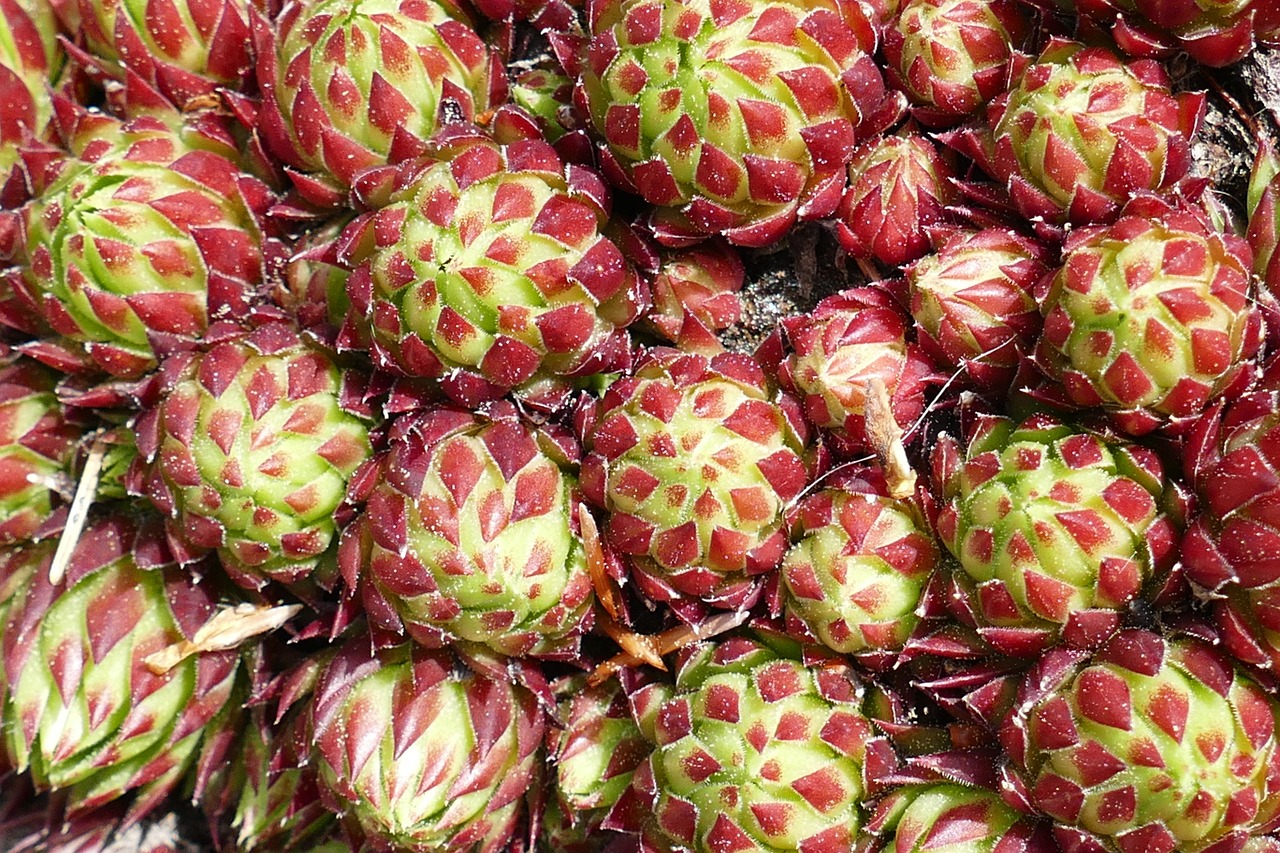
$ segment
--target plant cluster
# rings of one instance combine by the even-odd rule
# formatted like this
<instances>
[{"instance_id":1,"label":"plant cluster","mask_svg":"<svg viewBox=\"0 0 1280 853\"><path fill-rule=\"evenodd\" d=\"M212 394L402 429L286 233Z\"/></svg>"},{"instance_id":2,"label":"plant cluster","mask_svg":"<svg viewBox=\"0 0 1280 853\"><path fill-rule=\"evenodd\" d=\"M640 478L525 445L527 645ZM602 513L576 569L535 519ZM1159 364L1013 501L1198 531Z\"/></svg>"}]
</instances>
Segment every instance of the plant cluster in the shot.
<instances>
[{"instance_id":1,"label":"plant cluster","mask_svg":"<svg viewBox=\"0 0 1280 853\"><path fill-rule=\"evenodd\" d=\"M1232 199L1196 170L1208 96L1172 80L1174 65L1225 68L1280 44L1275 0L546 0L0 0L0 847L7 851L213 850L303 853L1275 853L1280 844L1280 158L1258 126L1248 196ZM747 273L776 251L812 267L814 238L833 250L849 285L741 347Z\"/></svg>"}]
</instances>

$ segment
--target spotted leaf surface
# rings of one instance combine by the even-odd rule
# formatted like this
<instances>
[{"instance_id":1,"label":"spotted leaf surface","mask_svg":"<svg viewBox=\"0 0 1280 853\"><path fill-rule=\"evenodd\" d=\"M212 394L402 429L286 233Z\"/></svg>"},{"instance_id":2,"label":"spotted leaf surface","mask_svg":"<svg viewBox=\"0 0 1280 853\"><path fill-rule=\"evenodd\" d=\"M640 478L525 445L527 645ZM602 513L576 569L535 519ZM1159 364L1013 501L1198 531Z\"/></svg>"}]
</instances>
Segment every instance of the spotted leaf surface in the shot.
<instances>
[{"instance_id":1,"label":"spotted leaf surface","mask_svg":"<svg viewBox=\"0 0 1280 853\"><path fill-rule=\"evenodd\" d=\"M554 769L553 787L549 799L553 800L553 810L543 824L543 841L553 849L567 853L583 853L598 848L603 839L617 838L602 827L609 812L627 792L637 769L649 756L653 745L644 738L632 712L628 697L620 683L613 681L590 687L582 677L569 677L552 686L559 698L557 714L563 725L548 730L548 757Z\"/></svg>"},{"instance_id":2,"label":"spotted leaf surface","mask_svg":"<svg viewBox=\"0 0 1280 853\"><path fill-rule=\"evenodd\" d=\"M990 117L994 143L994 171L1007 184L1015 205L1024 215L1079 224L1111 219L1131 194L1142 190L1165 191L1186 175L1191 164L1189 138L1197 129L1204 102L1194 95L1172 96L1164 70L1151 60L1126 63L1109 50L1055 39L1027 69L1007 95L997 100Z\"/></svg>"},{"instance_id":3,"label":"spotted leaf surface","mask_svg":"<svg viewBox=\"0 0 1280 853\"><path fill-rule=\"evenodd\" d=\"M901 648L919 619L916 613L926 583L940 561L939 549L918 510L911 502L882 496L869 488L865 491L827 489L803 501L792 533L799 538L784 558L780 572L785 587L787 612L829 648L844 653Z\"/></svg>"},{"instance_id":4,"label":"spotted leaf surface","mask_svg":"<svg viewBox=\"0 0 1280 853\"><path fill-rule=\"evenodd\" d=\"M348 578L363 577L366 607L374 623L393 631L406 631L420 642L434 647L457 641L480 644L509 655L572 655L595 598L578 529L576 482L566 466L539 446L546 437L520 423L511 411L491 421L458 409L442 409L398 425L361 515L345 535L339 560Z\"/></svg>"},{"instance_id":5,"label":"spotted leaf surface","mask_svg":"<svg viewBox=\"0 0 1280 853\"><path fill-rule=\"evenodd\" d=\"M806 418L815 426L831 431L839 443L853 454L871 449L866 429L866 400L870 383L878 379L887 389L895 422L904 429L910 426L924 409L926 385L935 377L933 364L921 349L907 340L908 324L891 297L877 288L865 287L852 289L823 300L812 314L786 318L782 325L790 351L779 367L779 382L801 400Z\"/></svg>"},{"instance_id":6,"label":"spotted leaf surface","mask_svg":"<svg viewBox=\"0 0 1280 853\"><path fill-rule=\"evenodd\" d=\"M1043 301L1044 332L1036 355L1077 404L1109 409L1120 427L1137 435L1166 423L1191 418L1236 381L1246 381L1247 359L1258 349L1260 321L1250 298L1250 253L1243 241L1215 230L1196 212L1142 196L1130 203L1114 226L1077 230L1064 248L1063 264Z\"/></svg>"},{"instance_id":7,"label":"spotted leaf surface","mask_svg":"<svg viewBox=\"0 0 1280 853\"><path fill-rule=\"evenodd\" d=\"M607 220L608 195L602 181L590 171L564 163L548 143L532 139L500 147L478 133L460 133L442 150L440 159L427 158L402 168L388 204L350 226L343 239L361 245L347 260L356 269L348 283L356 320L372 330L374 357L380 365L408 375L441 377L445 390L463 404L474 404L516 390L536 398L547 383L616 368L628 356L625 329L648 303L647 292L617 246L600 232Z\"/></svg>"},{"instance_id":8,"label":"spotted leaf surface","mask_svg":"<svg viewBox=\"0 0 1280 853\"><path fill-rule=\"evenodd\" d=\"M657 748L651 760L657 802L648 832L659 838L667 849L697 851L785 851L850 848L863 818L860 804L864 796L863 763L873 729L859 709L860 691L849 670L836 663L813 670L753 639L737 638L697 647L679 669L675 694L657 711Z\"/></svg>"},{"instance_id":9,"label":"spotted leaf surface","mask_svg":"<svg viewBox=\"0 0 1280 853\"><path fill-rule=\"evenodd\" d=\"M777 241L797 219L829 215L843 184L842 174L864 121L869 124L884 100L884 82L869 55L876 48L871 11L853 3L708 3L703 0L626 0L601 4L593 13L592 35L575 96L604 142L602 153L610 180L673 213L658 230L674 242L717 233L740 245L759 246Z\"/></svg>"},{"instance_id":10,"label":"spotted leaf surface","mask_svg":"<svg viewBox=\"0 0 1280 853\"><path fill-rule=\"evenodd\" d=\"M1034 821L1003 802L995 791L949 783L939 782L904 786L878 801L864 828L864 846L857 847L876 853L1003 853L1014 850L1024 850L1042 853L1059 849L1042 832L1038 832Z\"/></svg>"},{"instance_id":11,"label":"spotted leaf surface","mask_svg":"<svg viewBox=\"0 0 1280 853\"><path fill-rule=\"evenodd\" d=\"M447 655L405 645L370 655L368 640L357 640L340 652L321 677L314 699L312 721L322 796L329 807L345 816L349 831L375 849L417 848L452 853L495 853L505 849L523 812L525 794L538 783L538 751L544 735L543 715L532 693L524 688L458 670Z\"/></svg>"},{"instance_id":12,"label":"spotted leaf surface","mask_svg":"<svg viewBox=\"0 0 1280 853\"><path fill-rule=\"evenodd\" d=\"M1280 660L1280 523L1272 507L1280 493L1280 412L1275 391L1259 389L1214 409L1197 423L1189 437L1185 461L1200 500L1198 514L1191 522L1182 543L1182 558L1190 577L1197 585L1225 596L1214 601L1215 620L1223 632L1223 643L1240 659L1257 666L1274 667Z\"/></svg>"},{"instance_id":13,"label":"spotted leaf surface","mask_svg":"<svg viewBox=\"0 0 1280 853\"><path fill-rule=\"evenodd\" d=\"M281 326L266 326L243 338L220 343L204 354L180 354L165 362L160 402L141 417L136 427L140 457L131 476L131 490L147 496L168 518L168 533L186 557L194 557L215 549L236 582L258 588L272 579L290 583L308 576L337 533L334 514L344 497L348 478L371 453L365 421L343 409L343 373L324 355Z\"/></svg>"},{"instance_id":14,"label":"spotted leaf surface","mask_svg":"<svg viewBox=\"0 0 1280 853\"><path fill-rule=\"evenodd\" d=\"M1157 457L1145 448L1106 441L1043 416L1035 416L1019 425L999 417L981 421L962 459L957 459L943 482L946 501L936 521L939 536L964 569L959 576L974 617L988 630L985 635L1012 650L1026 640L1033 654L1062 635L1071 643L1094 644L1117 627L1120 613L1140 597L1149 583L1167 573L1176 555L1177 527L1160 509L1166 483ZM948 455L945 442L935 450L935 460Z\"/></svg>"},{"instance_id":15,"label":"spotted leaf surface","mask_svg":"<svg viewBox=\"0 0 1280 853\"><path fill-rule=\"evenodd\" d=\"M893 25L884 30L884 51L892 77L920 108L914 114L931 124L950 124L976 113L985 103L1005 91L1014 54L1027 34L1028 22L1016 4L1005 0L907 0Z\"/></svg>"},{"instance_id":16,"label":"spotted leaf surface","mask_svg":"<svg viewBox=\"0 0 1280 853\"><path fill-rule=\"evenodd\" d=\"M56 41L57 24L52 4L11 0L6 0L0 4L0 18L5 26L0 29L0 80L7 102L0 120L0 187L5 183L11 169L17 161L20 144L41 134L49 123L53 110L48 86L55 81L64 61L63 51Z\"/></svg>"},{"instance_id":17,"label":"spotted leaf surface","mask_svg":"<svg viewBox=\"0 0 1280 853\"><path fill-rule=\"evenodd\" d=\"M641 590L658 601L690 596L724 607L736 607L755 591L757 576L776 568L787 546L782 513L787 503L799 495L808 480L794 403L771 395L758 365L744 357L726 354L713 359L656 349L635 374L611 385L586 432L592 451L583 463L582 484L587 497L608 511L607 535L614 548L629 559Z\"/></svg>"},{"instance_id":18,"label":"spotted leaf surface","mask_svg":"<svg viewBox=\"0 0 1280 853\"><path fill-rule=\"evenodd\" d=\"M927 229L945 220L945 209L955 198L950 183L952 171L929 139L918 134L905 133L867 141L855 150L849 166L849 183L837 211L837 235L843 247L857 257L874 259L888 266L899 266L921 257L929 248Z\"/></svg>"},{"instance_id":19,"label":"spotted leaf surface","mask_svg":"<svg viewBox=\"0 0 1280 853\"><path fill-rule=\"evenodd\" d=\"M387 163L399 141L420 143L430 138L446 121L469 121L501 100L506 85L500 61L474 31L466 13L450 0L366 0L354 7L345 0L288 3L274 24L260 17L254 22L258 82L266 99L258 127L274 153L300 172L296 177L297 188L314 203L336 207L358 171Z\"/></svg>"},{"instance_id":20,"label":"spotted leaf surface","mask_svg":"<svg viewBox=\"0 0 1280 853\"><path fill-rule=\"evenodd\" d=\"M1060 825L1093 833L1117 850L1205 850L1221 839L1240 838L1273 810L1276 793L1276 701L1208 646L1192 640L1166 640L1147 632L1132 630L1123 632L1018 712L1016 741L1026 748L1024 763L1032 801Z\"/></svg>"},{"instance_id":21,"label":"spotted leaf surface","mask_svg":"<svg viewBox=\"0 0 1280 853\"><path fill-rule=\"evenodd\" d=\"M197 96L212 94L219 85L239 89L249 78L253 63L248 0L149 2L145 0L77 0L76 6L88 49L121 77L125 68L141 77L180 107Z\"/></svg>"}]
</instances>

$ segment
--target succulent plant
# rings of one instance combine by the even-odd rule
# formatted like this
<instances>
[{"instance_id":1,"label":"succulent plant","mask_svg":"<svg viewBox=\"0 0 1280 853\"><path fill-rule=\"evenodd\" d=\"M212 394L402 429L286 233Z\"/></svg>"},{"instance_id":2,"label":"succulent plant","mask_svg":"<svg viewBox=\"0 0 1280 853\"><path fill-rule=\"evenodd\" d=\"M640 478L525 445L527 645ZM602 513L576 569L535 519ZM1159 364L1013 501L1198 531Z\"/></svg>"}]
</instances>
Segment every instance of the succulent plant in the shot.
<instances>
[{"instance_id":1,"label":"succulent plant","mask_svg":"<svg viewBox=\"0 0 1280 853\"><path fill-rule=\"evenodd\" d=\"M0 31L0 87L6 106L0 117L0 196L7 205L16 204L24 193L16 184L10 188L10 173L17 162L20 145L43 135L53 113L51 85L59 75L65 57L56 39L58 27L51 3L4 0L0 5L0 20L5 25Z\"/></svg>"},{"instance_id":2,"label":"succulent plant","mask_svg":"<svg viewBox=\"0 0 1280 853\"><path fill-rule=\"evenodd\" d=\"M459 670L447 654L407 645L371 652L367 640L354 640L344 647L323 672L313 701L312 726L322 798L333 811L341 813L354 848L366 843L374 849L417 848L448 852L496 853L505 849L522 814L525 794L538 780L539 751L544 735L543 717L533 693L525 688Z\"/></svg>"},{"instance_id":3,"label":"succulent plant","mask_svg":"<svg viewBox=\"0 0 1280 853\"><path fill-rule=\"evenodd\" d=\"M104 116L85 114L72 141L77 157L65 163L33 203L24 208L21 222L27 268L11 280L43 313L50 327L95 366L117 376L137 377L157 366L156 349L202 336L212 321L244 314L271 251L257 218L271 199L266 187L241 171L226 141L173 130L163 119L148 116L122 124Z\"/></svg>"},{"instance_id":4,"label":"succulent plant","mask_svg":"<svg viewBox=\"0 0 1280 853\"><path fill-rule=\"evenodd\" d=\"M888 496L882 482L850 476L842 487L827 488L804 499L796 508L792 529L796 541L783 560L780 571L787 614L826 647L845 654L872 651L895 651L902 648L918 623L921 600L926 586L941 562L941 555L921 512L914 502Z\"/></svg>"},{"instance_id":5,"label":"succulent plant","mask_svg":"<svg viewBox=\"0 0 1280 853\"><path fill-rule=\"evenodd\" d=\"M1254 0L1090 0L1080 4L1080 12L1098 23L1109 26L1111 35L1121 49L1133 56L1163 57L1175 49L1181 49L1202 65L1221 68L1243 59L1255 47L1255 35L1261 37L1268 26L1261 21L1267 3Z\"/></svg>"},{"instance_id":6,"label":"succulent plant","mask_svg":"<svg viewBox=\"0 0 1280 853\"><path fill-rule=\"evenodd\" d=\"M211 95L217 87L241 88L249 80L254 61L250 36L248 0L169 0L165 3L142 0L74 0L90 63L102 67L105 72L124 78L124 68L140 77L180 108L197 97Z\"/></svg>"},{"instance_id":7,"label":"succulent plant","mask_svg":"<svg viewBox=\"0 0 1280 853\"><path fill-rule=\"evenodd\" d=\"M130 477L130 491L148 497L167 517L168 538L182 560L194 560L215 549L226 569L240 585L257 589L271 580L292 583L310 575L336 534L335 512L344 499L348 478L372 454L365 422L352 406L354 395L348 375L283 324L267 324L246 335L235 331L202 353L180 353L165 360L158 378L157 401L136 422L139 456Z\"/></svg>"},{"instance_id":8,"label":"succulent plant","mask_svg":"<svg viewBox=\"0 0 1280 853\"><path fill-rule=\"evenodd\" d=\"M1210 647L1193 639L1165 639L1148 631L1123 630L1091 657L1061 651L1046 658L1028 683L1019 708L1002 735L1023 775L1032 803L1055 820L1059 842L1068 847L1091 844L1096 850L1210 850L1220 843L1235 847L1274 816L1278 787L1276 740L1277 701Z\"/></svg>"},{"instance_id":9,"label":"succulent plant","mask_svg":"<svg viewBox=\"0 0 1280 853\"><path fill-rule=\"evenodd\" d=\"M1214 398L1251 380L1248 360L1259 345L1260 319L1250 297L1250 252L1243 240L1216 231L1196 209L1141 195L1128 204L1114 225L1078 229L1063 246L1063 264L1040 303L1046 321L1036 356L1077 405L1104 407L1123 430L1136 435L1195 417Z\"/></svg>"},{"instance_id":10,"label":"succulent plant","mask_svg":"<svg viewBox=\"0 0 1280 853\"><path fill-rule=\"evenodd\" d=\"M342 235L341 261L354 270L347 284L353 307L352 323L371 330L375 364L402 374L439 378L445 391L463 404L474 404L515 391L530 402L563 398L568 380L622 367L630 356L625 329L648 304L647 290L615 244L602 234L610 201L604 183L588 169L565 164L546 141L525 139L502 147L476 131L457 131L441 141L437 154L386 172L390 185L370 179L377 197L365 199L377 210L353 222Z\"/></svg>"},{"instance_id":11,"label":"succulent plant","mask_svg":"<svg viewBox=\"0 0 1280 853\"><path fill-rule=\"evenodd\" d=\"M288 260L272 294L274 302L288 314L299 328L335 348L338 334L350 311L350 301L345 287L351 271L337 264L335 240L350 221L350 217L338 217L311 232L306 239L296 244L294 253ZM348 329L356 338L350 343L355 349L369 349L368 335L361 336L358 329Z\"/></svg>"},{"instance_id":12,"label":"succulent plant","mask_svg":"<svg viewBox=\"0 0 1280 853\"><path fill-rule=\"evenodd\" d=\"M1263 388L1214 406L1196 425L1188 437L1184 463L1199 498L1198 509L1182 540L1182 558L1190 580L1216 596L1213 600L1214 622L1225 646L1236 658L1258 667L1272 668L1280 663L1280 623L1277 618L1280 571L1280 529L1270 505L1280 490L1276 441L1280 434L1280 394Z\"/></svg>"},{"instance_id":13,"label":"succulent plant","mask_svg":"<svg viewBox=\"0 0 1280 853\"><path fill-rule=\"evenodd\" d=\"M1035 820L1006 804L995 791L951 782L934 782L904 785L878 800L864 828L864 838L857 848L860 853L1003 853L1022 849L1028 853L1050 853L1059 849L1036 825Z\"/></svg>"},{"instance_id":14,"label":"succulent plant","mask_svg":"<svg viewBox=\"0 0 1280 853\"><path fill-rule=\"evenodd\" d=\"M716 241L708 241L689 248L663 252L660 266L652 284L653 308L646 318L668 341L677 342L688 335L691 324L714 333L726 329L739 321L743 307L738 295L745 281L745 268L737 250L728 244Z\"/></svg>"},{"instance_id":15,"label":"succulent plant","mask_svg":"<svg viewBox=\"0 0 1280 853\"><path fill-rule=\"evenodd\" d=\"M1280 243L1280 206L1276 197L1280 192L1280 157L1271 143L1264 139L1259 142L1259 149L1251 172L1246 202L1248 218L1246 237L1253 254L1253 271L1272 295L1280 293L1280 257L1275 250Z\"/></svg>"},{"instance_id":16,"label":"succulent plant","mask_svg":"<svg viewBox=\"0 0 1280 853\"><path fill-rule=\"evenodd\" d=\"M582 464L581 486L587 498L610 513L605 533L610 544L631 563L632 577L644 594L657 601L697 598L723 608L740 608L757 593L761 576L777 567L786 549L783 510L807 486L809 474L802 459L804 430L795 403L772 393L759 366L746 357L727 353L712 358L669 350L652 350L631 376L616 381L581 419L581 431L590 449Z\"/></svg>"},{"instance_id":17,"label":"succulent plant","mask_svg":"<svg viewBox=\"0 0 1280 853\"><path fill-rule=\"evenodd\" d=\"M232 759L233 767L244 772L244 779L238 779L240 797L234 812L235 850L305 851L332 832L336 818L320 801L302 718L296 715L273 723L263 708L256 708L251 714L240 742L242 748Z\"/></svg>"},{"instance_id":18,"label":"succulent plant","mask_svg":"<svg viewBox=\"0 0 1280 853\"><path fill-rule=\"evenodd\" d=\"M946 240L937 252L920 259L907 270L912 315L921 347L942 366L961 369L978 388L999 392L1007 388L1038 337L1041 327L1040 307L1035 297L1036 284L1048 273L1048 251L1042 244L1009 230L990 228L979 231L958 233Z\"/></svg>"},{"instance_id":19,"label":"succulent plant","mask_svg":"<svg viewBox=\"0 0 1280 853\"><path fill-rule=\"evenodd\" d=\"M388 438L389 450L353 493L365 502L361 514L345 531L339 561L348 581L361 584L365 608L375 626L406 633L421 644L438 647L452 643L475 644L509 655L574 656L579 635L588 627L594 596L578 525L580 501L570 466L577 451L565 437L524 425L512 407L498 407L486 418L455 408L441 408L397 421Z\"/></svg>"},{"instance_id":20,"label":"succulent plant","mask_svg":"<svg viewBox=\"0 0 1280 853\"><path fill-rule=\"evenodd\" d=\"M557 68L538 67L521 73L514 78L510 90L510 102L518 106L538 124L540 132L548 142L555 143L567 134L577 131L580 120L572 104L572 92L574 81Z\"/></svg>"},{"instance_id":21,"label":"succulent plant","mask_svg":"<svg viewBox=\"0 0 1280 853\"><path fill-rule=\"evenodd\" d=\"M838 444L849 454L864 453L872 448L866 427L867 399L873 381L882 382L889 398L892 417L900 428L909 429L924 409L926 389L935 377L935 367L920 347L909 340L907 321L889 293L874 287L853 288L822 300L811 314L785 318L780 325L784 344L777 366L779 383L800 399L806 418L817 427L830 431ZM776 357L765 355L767 364Z\"/></svg>"},{"instance_id":22,"label":"succulent plant","mask_svg":"<svg viewBox=\"0 0 1280 853\"><path fill-rule=\"evenodd\" d=\"M930 126L950 125L977 113L984 104L1005 91L1019 50L1029 31L1028 22L1018 5L1008 0L906 0L893 25L884 29L884 52L890 76L917 106L912 115Z\"/></svg>"},{"instance_id":23,"label":"succulent plant","mask_svg":"<svg viewBox=\"0 0 1280 853\"><path fill-rule=\"evenodd\" d=\"M1105 48L1055 39L1023 73L1010 91L993 102L988 118L991 131L990 150L972 152L985 159L990 173L1006 184L1015 207L1024 215L1052 222L1093 223L1113 218L1127 199L1138 190L1167 191L1188 174L1191 163L1190 143L1204 112L1203 94L1171 94L1166 71L1153 60L1124 61Z\"/></svg>"},{"instance_id":24,"label":"succulent plant","mask_svg":"<svg viewBox=\"0 0 1280 853\"><path fill-rule=\"evenodd\" d=\"M881 137L864 143L855 150L849 167L850 179L837 212L837 235L842 246L856 257L873 259L889 266L899 266L923 256L929 249L928 229L945 221L947 206L953 202L955 194L949 182L953 172L929 139L917 133L905 132L898 135Z\"/></svg>"},{"instance_id":25,"label":"succulent plant","mask_svg":"<svg viewBox=\"0 0 1280 853\"><path fill-rule=\"evenodd\" d=\"M603 141L601 153L606 175L617 185L660 207L654 224L658 239L677 244L717 234L738 245L761 246L776 242L799 219L823 218L833 211L844 183L843 172L858 139L884 127L887 101L880 71L871 58L876 42L872 10L854 2L796 2L705 5L681 0L613 0L593 6L589 23L592 38L582 57L575 98Z\"/></svg>"},{"instance_id":26,"label":"succulent plant","mask_svg":"<svg viewBox=\"0 0 1280 853\"><path fill-rule=\"evenodd\" d=\"M171 564L155 531L116 515L90 524L72 552L64 577L55 583L50 578L53 549L47 549L27 595L10 606L3 632L5 676L9 689L3 712L6 751L17 770L28 771L39 789L68 792L73 813L87 811L136 790L130 813L141 815L160 802L179 782L194 759L205 727L230 698L237 671L237 654L231 651L204 652L184 659L160 676L146 665L150 654L193 637L215 613L217 589Z\"/></svg>"},{"instance_id":27,"label":"succulent plant","mask_svg":"<svg viewBox=\"0 0 1280 853\"><path fill-rule=\"evenodd\" d=\"M1004 418L984 418L978 423L963 452L950 438L935 444L932 460L944 500L936 521L939 537L961 565L956 577L967 603L966 617L976 622L987 640L1006 653L1035 655L1059 639L1078 646L1096 645L1119 626L1121 613L1140 597L1164 585L1177 555L1179 512L1163 512L1170 499L1162 465L1154 452L1136 445L1111 442L1037 414L1018 425Z\"/></svg>"},{"instance_id":28,"label":"succulent plant","mask_svg":"<svg viewBox=\"0 0 1280 853\"><path fill-rule=\"evenodd\" d=\"M932 853L1280 853L1280 205L1279 115L1267 71L1279 58L1280 0L0 0L0 852L5 853ZM1246 196L1238 158L1258 150Z\"/></svg>"},{"instance_id":29,"label":"succulent plant","mask_svg":"<svg viewBox=\"0 0 1280 853\"><path fill-rule=\"evenodd\" d=\"M548 806L554 814L543 822L543 842L548 849L560 853L571 853L573 849L598 850L611 835L602 827L611 810L626 794L638 766L648 758L653 746L644 737L632 714L627 694L617 680L593 686L580 677L569 677L552 686L558 698L557 712L564 724L548 730L548 757L554 770Z\"/></svg>"},{"instance_id":30,"label":"succulent plant","mask_svg":"<svg viewBox=\"0 0 1280 853\"><path fill-rule=\"evenodd\" d=\"M701 852L725 850L784 851L851 848L863 819L862 802L867 790L867 750L875 730L859 708L861 690L849 667L834 658L811 668L801 661L797 650L776 650L758 639L742 637L693 646L680 662L674 691L637 696L637 703L656 705L650 713L656 748L647 766L638 771L635 784L652 797L653 807L643 831L652 848Z\"/></svg>"},{"instance_id":31,"label":"succulent plant","mask_svg":"<svg viewBox=\"0 0 1280 853\"><path fill-rule=\"evenodd\" d=\"M64 411L55 394L57 374L27 359L20 359L0 369L0 542L11 543L31 538L51 516L59 490L69 487L68 471L77 444L85 428L78 415Z\"/></svg>"},{"instance_id":32,"label":"succulent plant","mask_svg":"<svg viewBox=\"0 0 1280 853\"><path fill-rule=\"evenodd\" d=\"M322 209L340 206L358 171L419 154L422 144L448 123L470 122L505 98L505 77L498 54L477 35L466 12L452 0L378 0L353 7L345 0L318 2L292 0L272 23L259 13L253 17L253 39L258 58L255 72L264 100L257 127L269 150L285 163L300 195Z\"/></svg>"},{"instance_id":33,"label":"succulent plant","mask_svg":"<svg viewBox=\"0 0 1280 853\"><path fill-rule=\"evenodd\" d=\"M202 765L217 759L217 766L207 770L202 787L194 792L216 831L215 842L238 851L277 851L281 853L313 853L328 840L339 837L337 818L320 800L316 763L311 759L310 706L307 701L332 653L326 649L304 659L243 699L235 709L214 722L210 741L224 742L201 752Z\"/></svg>"}]
</instances>

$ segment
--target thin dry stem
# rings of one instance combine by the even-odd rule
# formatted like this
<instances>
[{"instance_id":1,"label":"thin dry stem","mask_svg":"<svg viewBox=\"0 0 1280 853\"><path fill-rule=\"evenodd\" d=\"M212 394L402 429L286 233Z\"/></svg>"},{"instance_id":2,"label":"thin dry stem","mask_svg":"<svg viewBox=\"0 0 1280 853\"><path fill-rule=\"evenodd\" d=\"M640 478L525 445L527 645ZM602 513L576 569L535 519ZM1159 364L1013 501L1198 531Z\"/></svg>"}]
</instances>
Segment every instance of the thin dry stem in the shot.
<instances>
[{"instance_id":1,"label":"thin dry stem","mask_svg":"<svg viewBox=\"0 0 1280 853\"><path fill-rule=\"evenodd\" d=\"M744 623L749 615L745 610L717 614L706 619L696 626L680 625L648 638L659 655L663 655L728 631ZM624 651L598 666L588 677L589 686L597 686L612 677L623 667L647 663L639 657Z\"/></svg>"},{"instance_id":2,"label":"thin dry stem","mask_svg":"<svg viewBox=\"0 0 1280 853\"><path fill-rule=\"evenodd\" d=\"M598 528L593 517L585 504L579 504L578 509L579 525L586 553L587 568L598 600L611 618L618 621L622 615L622 605L620 593L606 569L603 548L600 541Z\"/></svg>"},{"instance_id":3,"label":"thin dry stem","mask_svg":"<svg viewBox=\"0 0 1280 853\"><path fill-rule=\"evenodd\" d=\"M901 499L914 495L916 486L916 475L908 460L903 442L903 433L893 416L891 402L886 384L879 377L872 377L868 383L865 401L865 420L868 437L884 472L890 496Z\"/></svg>"},{"instance_id":4,"label":"thin dry stem","mask_svg":"<svg viewBox=\"0 0 1280 853\"><path fill-rule=\"evenodd\" d=\"M302 609L302 605L273 606L242 603L219 611L197 631L192 640L184 640L166 647L146 657L144 663L150 671L158 675L164 674L189 656L204 652L234 649L246 640L278 629Z\"/></svg>"},{"instance_id":5,"label":"thin dry stem","mask_svg":"<svg viewBox=\"0 0 1280 853\"><path fill-rule=\"evenodd\" d=\"M665 671L667 667L662 659L659 644L659 636L639 634L623 627L605 615L599 622L602 630L622 648L624 653L635 659L639 663L643 663Z\"/></svg>"},{"instance_id":6,"label":"thin dry stem","mask_svg":"<svg viewBox=\"0 0 1280 853\"><path fill-rule=\"evenodd\" d=\"M99 432L94 439L68 512L67 520L49 569L50 584L57 585L61 582L84 527L98 487L105 456L109 442L105 433Z\"/></svg>"},{"instance_id":7,"label":"thin dry stem","mask_svg":"<svg viewBox=\"0 0 1280 853\"><path fill-rule=\"evenodd\" d=\"M1255 140L1260 138L1261 130L1256 118L1245 109L1236 98L1229 93L1217 80L1210 76L1208 82L1214 93L1226 103L1234 115L1246 128Z\"/></svg>"}]
</instances>

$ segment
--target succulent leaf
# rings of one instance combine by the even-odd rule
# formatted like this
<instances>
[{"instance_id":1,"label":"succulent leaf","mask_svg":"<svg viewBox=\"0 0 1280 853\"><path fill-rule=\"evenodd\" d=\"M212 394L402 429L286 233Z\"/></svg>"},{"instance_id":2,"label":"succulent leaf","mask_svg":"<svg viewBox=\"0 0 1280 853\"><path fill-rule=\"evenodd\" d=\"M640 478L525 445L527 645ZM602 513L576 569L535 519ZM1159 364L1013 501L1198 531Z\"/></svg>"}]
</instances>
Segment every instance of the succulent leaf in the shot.
<instances>
[{"instance_id":1,"label":"succulent leaf","mask_svg":"<svg viewBox=\"0 0 1280 853\"><path fill-rule=\"evenodd\" d=\"M312 706L312 722L322 795L330 809L343 814L351 839L363 839L376 849L423 848L449 853L496 853L505 848L523 811L523 797L538 780L538 752L544 736L543 716L531 691L457 669L446 654L403 645L371 654L367 640L355 640L344 647L322 674Z\"/></svg>"}]
</instances>

